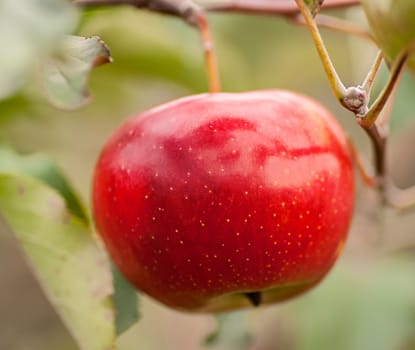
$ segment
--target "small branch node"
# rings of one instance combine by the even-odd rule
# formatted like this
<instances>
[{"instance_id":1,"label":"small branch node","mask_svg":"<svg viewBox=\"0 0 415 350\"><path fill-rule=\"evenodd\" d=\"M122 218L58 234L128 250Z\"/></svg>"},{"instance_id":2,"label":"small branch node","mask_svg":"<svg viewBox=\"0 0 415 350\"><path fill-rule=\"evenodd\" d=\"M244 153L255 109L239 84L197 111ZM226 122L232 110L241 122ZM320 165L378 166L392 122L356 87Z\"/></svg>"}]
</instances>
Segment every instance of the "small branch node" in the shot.
<instances>
[{"instance_id":1,"label":"small branch node","mask_svg":"<svg viewBox=\"0 0 415 350\"><path fill-rule=\"evenodd\" d=\"M343 106L354 113L355 113L356 117L362 118L366 115L368 111L368 107L369 99L367 92L360 86L355 86L351 87L347 87L345 95L342 101Z\"/></svg>"}]
</instances>

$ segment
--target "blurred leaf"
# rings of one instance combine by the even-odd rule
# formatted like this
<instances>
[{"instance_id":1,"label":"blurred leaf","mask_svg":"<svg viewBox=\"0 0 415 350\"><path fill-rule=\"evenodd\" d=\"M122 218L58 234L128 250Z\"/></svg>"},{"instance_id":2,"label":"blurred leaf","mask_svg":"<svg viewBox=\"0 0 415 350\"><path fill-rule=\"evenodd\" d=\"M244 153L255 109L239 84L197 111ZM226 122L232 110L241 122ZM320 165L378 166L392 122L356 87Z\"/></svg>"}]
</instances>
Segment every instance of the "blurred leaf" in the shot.
<instances>
[{"instance_id":1,"label":"blurred leaf","mask_svg":"<svg viewBox=\"0 0 415 350\"><path fill-rule=\"evenodd\" d=\"M76 11L66 0L2 0L0 7L0 47L2 48L0 58L0 100L11 95L24 84L28 76L39 59L47 55L57 44L64 34L72 30L76 22Z\"/></svg>"},{"instance_id":2,"label":"blurred leaf","mask_svg":"<svg viewBox=\"0 0 415 350\"><path fill-rule=\"evenodd\" d=\"M406 126L408 122L415 122L415 101L413 97L415 92L415 80L413 74L409 74L407 71L402 77L398 90L396 98L394 105L393 114L391 121L391 125L392 129L396 129L401 128Z\"/></svg>"},{"instance_id":3,"label":"blurred leaf","mask_svg":"<svg viewBox=\"0 0 415 350\"><path fill-rule=\"evenodd\" d=\"M73 189L63 175L60 170L47 156L39 154L29 155L19 155L9 148L0 145L0 173L13 173L29 175L45 183L57 191L64 199L67 207L70 212L87 224L89 221L88 215L83 205Z\"/></svg>"},{"instance_id":4,"label":"blurred leaf","mask_svg":"<svg viewBox=\"0 0 415 350\"><path fill-rule=\"evenodd\" d=\"M206 346L214 346L219 345L224 348L230 350L242 350L250 348L253 338L249 331L249 327L247 323L247 311L243 311L239 312L232 312L215 315L217 322L217 326L216 330L207 336L204 342Z\"/></svg>"},{"instance_id":5,"label":"blurred leaf","mask_svg":"<svg viewBox=\"0 0 415 350\"><path fill-rule=\"evenodd\" d=\"M103 64L111 62L110 51L103 41L98 37L92 37L88 38L76 36L66 36L62 42L58 53L44 62L42 65L42 75L45 88L46 94L51 103L57 107L68 110L79 108L88 102L89 98L89 94L86 88L87 81L90 73L93 68Z\"/></svg>"},{"instance_id":6,"label":"blurred leaf","mask_svg":"<svg viewBox=\"0 0 415 350\"><path fill-rule=\"evenodd\" d=\"M402 258L387 259L383 261L372 257L374 261L364 260L359 265L345 266L336 269L326 281L307 298L297 304L296 312L294 316L303 332L297 339L298 350L330 350L334 348L338 350L384 350L401 349L415 331L415 281L414 277L415 265L414 260Z\"/></svg>"},{"instance_id":7,"label":"blurred leaf","mask_svg":"<svg viewBox=\"0 0 415 350\"><path fill-rule=\"evenodd\" d=\"M82 30L88 33L94 33L104 37L114 56L115 62L110 69L117 70L117 79L154 77L184 85L194 91L206 91L207 87L206 75L203 63L203 53L197 31L175 18L162 17L157 14L153 15L143 11L139 11L129 8L121 8L108 11L103 10L85 20Z\"/></svg>"},{"instance_id":8,"label":"blurred leaf","mask_svg":"<svg viewBox=\"0 0 415 350\"><path fill-rule=\"evenodd\" d=\"M0 101L0 124L4 122L18 117L24 114L23 111L27 110L30 106L30 102L28 98L21 94L19 95L14 95L11 97Z\"/></svg>"},{"instance_id":9,"label":"blurred leaf","mask_svg":"<svg viewBox=\"0 0 415 350\"><path fill-rule=\"evenodd\" d=\"M372 31L374 35L378 45L382 50L386 60L391 64L403 50L413 48L415 41L415 26L413 25L415 18L415 2L406 0L380 0L376 1L370 0L362 0L361 3ZM413 73L415 68L415 56L413 54L408 64Z\"/></svg>"},{"instance_id":10,"label":"blurred leaf","mask_svg":"<svg viewBox=\"0 0 415 350\"><path fill-rule=\"evenodd\" d=\"M0 174L0 213L8 226L20 242L40 283L57 311L83 350L107 350L114 349L114 341L115 337L113 307L110 295L112 291L110 269L106 257L96 244L90 231L83 222L66 210L64 201L56 192L40 182L29 177Z\"/></svg>"},{"instance_id":11,"label":"blurred leaf","mask_svg":"<svg viewBox=\"0 0 415 350\"><path fill-rule=\"evenodd\" d=\"M139 317L138 310L138 295L137 291L124 277L116 267L112 264L112 270L114 285L114 301L116 313L115 314L115 323L117 335L121 334L127 330L138 321Z\"/></svg>"}]
</instances>

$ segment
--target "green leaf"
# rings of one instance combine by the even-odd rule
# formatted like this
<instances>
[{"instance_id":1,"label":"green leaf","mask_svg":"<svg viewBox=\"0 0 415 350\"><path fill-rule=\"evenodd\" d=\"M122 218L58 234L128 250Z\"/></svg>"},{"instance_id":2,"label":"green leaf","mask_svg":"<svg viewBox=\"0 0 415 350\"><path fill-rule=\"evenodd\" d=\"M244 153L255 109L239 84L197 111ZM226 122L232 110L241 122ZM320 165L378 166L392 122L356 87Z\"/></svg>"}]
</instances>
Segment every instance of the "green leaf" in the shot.
<instances>
[{"instance_id":1,"label":"green leaf","mask_svg":"<svg viewBox=\"0 0 415 350\"><path fill-rule=\"evenodd\" d=\"M29 155L20 155L16 153L10 148L0 145L0 173L12 173L29 175L47 184L58 192L64 199L67 207L71 214L76 216L86 223L89 223L88 215L83 205L77 195L60 170L47 156L39 154Z\"/></svg>"},{"instance_id":2,"label":"green leaf","mask_svg":"<svg viewBox=\"0 0 415 350\"><path fill-rule=\"evenodd\" d=\"M98 247L89 229L85 224L66 209L65 203L58 193L51 189L41 182L26 176L16 176L5 174L0 174L0 213L9 229L19 240L36 276L51 302L83 350L107 350L114 349L115 334L114 323L114 312L111 297L112 289L110 268L106 257Z\"/></svg>"},{"instance_id":3,"label":"green leaf","mask_svg":"<svg viewBox=\"0 0 415 350\"><path fill-rule=\"evenodd\" d=\"M362 0L362 5L371 29L376 39L378 45L382 50L387 62L392 63L401 52L405 49L412 48L412 55L415 42L415 27L413 24L415 20L415 2L406 0ZM415 57L413 54L407 63L413 74L415 70Z\"/></svg>"},{"instance_id":4,"label":"green leaf","mask_svg":"<svg viewBox=\"0 0 415 350\"><path fill-rule=\"evenodd\" d=\"M217 322L217 326L216 330L207 336L204 342L206 346L213 346L220 345L229 350L242 350L249 349L253 339L249 331L249 326L247 321L248 311L240 311L238 312L223 313L221 314L215 315Z\"/></svg>"},{"instance_id":5,"label":"green leaf","mask_svg":"<svg viewBox=\"0 0 415 350\"><path fill-rule=\"evenodd\" d=\"M77 14L74 7L70 5L68 1L62 0L2 0L0 7L0 45L1 49L0 62L0 99L10 96L23 85L28 77L32 72L33 68L40 58L47 56L62 38L64 34L73 30L77 20Z\"/></svg>"},{"instance_id":6,"label":"green leaf","mask_svg":"<svg viewBox=\"0 0 415 350\"><path fill-rule=\"evenodd\" d=\"M196 31L176 19L162 18L158 16L150 16L144 12L119 7L110 11L102 10L85 21L82 32L93 33L105 38L106 42L117 55L115 64L104 72L96 75L98 80L106 73L112 72L112 77L105 76L105 80L112 79L119 81L139 81L145 78L145 84L148 84L148 79L159 79L163 81L171 81L197 92L205 92L207 87L200 40ZM113 91L105 83L105 87L114 99L114 93L125 95L126 91ZM133 87L129 87L127 92L131 92Z\"/></svg>"},{"instance_id":7,"label":"green leaf","mask_svg":"<svg viewBox=\"0 0 415 350\"><path fill-rule=\"evenodd\" d=\"M112 269L114 285L114 302L116 311L115 318L115 323L117 335L121 334L127 330L138 321L139 317L138 310L138 295L137 291L124 277L118 270L115 265L112 265Z\"/></svg>"},{"instance_id":8,"label":"green leaf","mask_svg":"<svg viewBox=\"0 0 415 350\"><path fill-rule=\"evenodd\" d=\"M110 51L103 41L98 37L92 37L88 38L76 36L67 36L61 43L60 51L55 55L47 60L42 65L42 76L46 94L47 97L52 104L61 109L70 110L78 108L86 104L89 100L89 94L86 87L89 76L93 68L102 64L111 62Z\"/></svg>"}]
</instances>

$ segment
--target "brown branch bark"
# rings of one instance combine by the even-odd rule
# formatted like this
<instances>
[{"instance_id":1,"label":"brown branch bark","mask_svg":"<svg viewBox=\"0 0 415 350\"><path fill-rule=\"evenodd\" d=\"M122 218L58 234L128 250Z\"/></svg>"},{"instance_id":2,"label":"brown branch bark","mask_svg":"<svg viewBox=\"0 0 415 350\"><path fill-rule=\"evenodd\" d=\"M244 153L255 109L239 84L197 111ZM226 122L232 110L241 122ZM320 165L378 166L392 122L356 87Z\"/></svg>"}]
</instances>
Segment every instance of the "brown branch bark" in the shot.
<instances>
[{"instance_id":1,"label":"brown branch bark","mask_svg":"<svg viewBox=\"0 0 415 350\"><path fill-rule=\"evenodd\" d=\"M299 10L295 2L291 0L200 0L194 2L201 6L204 10L212 12L237 12L268 15L293 16L299 14ZM159 12L176 15L180 15L177 11L177 5L185 7L187 4L194 3L190 1L170 0L74 0L72 4L83 7L102 6L128 5L140 8L145 8ZM361 0L326 0L321 9L344 8L359 5Z\"/></svg>"},{"instance_id":2,"label":"brown branch bark","mask_svg":"<svg viewBox=\"0 0 415 350\"><path fill-rule=\"evenodd\" d=\"M133 7L145 9L156 12L166 14L177 16L182 18L194 25L197 25L196 20L192 15L196 9L202 9L197 3L191 0L74 0L71 4L81 7L115 6L126 5L133 6Z\"/></svg>"},{"instance_id":3,"label":"brown branch bark","mask_svg":"<svg viewBox=\"0 0 415 350\"><path fill-rule=\"evenodd\" d=\"M256 14L270 15L293 16L299 14L300 12L296 3L291 0L209 0L207 1L200 1L200 3L207 11L236 12L242 12ZM322 9L342 8L360 5L360 0L327 0L322 4Z\"/></svg>"}]
</instances>

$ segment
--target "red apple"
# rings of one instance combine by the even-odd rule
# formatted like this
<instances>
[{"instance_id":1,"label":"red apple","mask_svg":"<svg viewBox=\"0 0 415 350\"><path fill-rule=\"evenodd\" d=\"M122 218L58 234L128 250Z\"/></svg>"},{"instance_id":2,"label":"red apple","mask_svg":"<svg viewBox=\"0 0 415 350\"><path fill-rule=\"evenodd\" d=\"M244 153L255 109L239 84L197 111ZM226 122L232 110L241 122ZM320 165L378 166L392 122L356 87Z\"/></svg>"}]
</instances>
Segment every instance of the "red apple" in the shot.
<instances>
[{"instance_id":1,"label":"red apple","mask_svg":"<svg viewBox=\"0 0 415 350\"><path fill-rule=\"evenodd\" d=\"M332 115L315 101L295 93L275 90L233 94L229 93L207 94L188 97L151 109L126 122L110 139L103 150L96 166L93 188L93 206L96 225L114 261L129 280L140 290L168 306L183 310L212 312L280 301L305 291L319 282L331 268L342 249L346 238L354 206L354 177L351 153L343 132Z\"/></svg>"}]
</instances>

